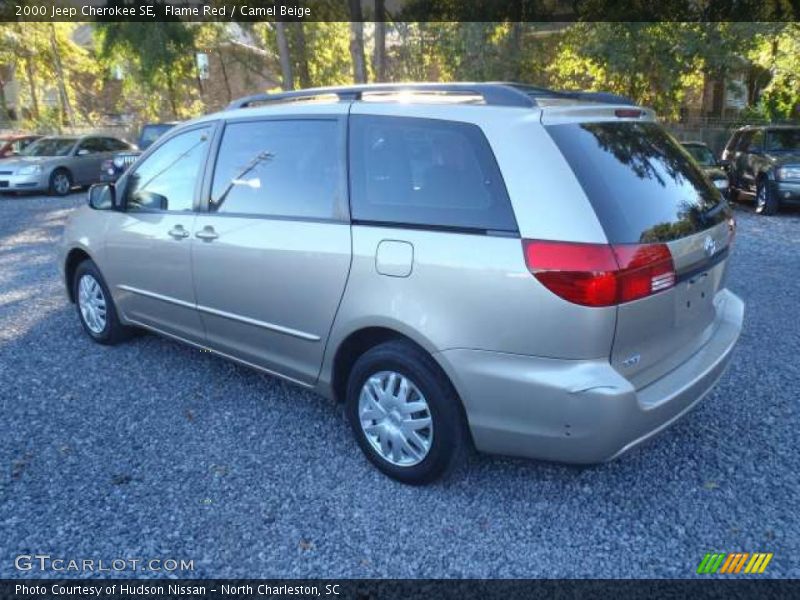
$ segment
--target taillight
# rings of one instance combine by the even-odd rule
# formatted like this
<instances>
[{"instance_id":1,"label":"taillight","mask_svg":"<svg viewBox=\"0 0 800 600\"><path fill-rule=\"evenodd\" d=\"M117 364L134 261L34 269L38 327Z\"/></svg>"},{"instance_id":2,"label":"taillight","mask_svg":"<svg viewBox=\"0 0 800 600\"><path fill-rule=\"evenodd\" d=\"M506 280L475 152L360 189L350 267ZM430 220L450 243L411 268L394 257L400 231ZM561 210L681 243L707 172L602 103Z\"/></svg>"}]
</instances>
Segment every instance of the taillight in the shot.
<instances>
[{"instance_id":1,"label":"taillight","mask_svg":"<svg viewBox=\"0 0 800 600\"><path fill-rule=\"evenodd\" d=\"M674 265L669 248L664 244L592 244L531 240L523 240L523 249L527 267L536 278L551 291L564 299L577 304L594 307L609 306L642 298L673 287L676 280Z\"/></svg>"}]
</instances>

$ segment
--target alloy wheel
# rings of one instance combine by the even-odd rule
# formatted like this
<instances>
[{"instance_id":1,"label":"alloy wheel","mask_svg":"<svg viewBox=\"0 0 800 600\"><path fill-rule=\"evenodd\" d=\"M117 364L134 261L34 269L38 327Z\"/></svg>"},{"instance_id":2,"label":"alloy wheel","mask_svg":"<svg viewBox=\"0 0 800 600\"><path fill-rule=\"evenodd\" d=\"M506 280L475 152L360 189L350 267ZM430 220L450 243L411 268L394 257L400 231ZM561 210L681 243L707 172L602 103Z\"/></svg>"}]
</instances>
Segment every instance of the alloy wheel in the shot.
<instances>
[{"instance_id":1,"label":"alloy wheel","mask_svg":"<svg viewBox=\"0 0 800 600\"><path fill-rule=\"evenodd\" d=\"M69 191L71 186L70 184L69 177L64 173L57 173L54 177L54 188L58 194L63 195L67 194Z\"/></svg>"},{"instance_id":2,"label":"alloy wheel","mask_svg":"<svg viewBox=\"0 0 800 600\"><path fill-rule=\"evenodd\" d=\"M78 302L81 314L84 322L90 331L95 334L99 334L106 328L106 300L102 288L99 283L92 275L87 273L82 276L79 282L78 289Z\"/></svg>"}]
</instances>

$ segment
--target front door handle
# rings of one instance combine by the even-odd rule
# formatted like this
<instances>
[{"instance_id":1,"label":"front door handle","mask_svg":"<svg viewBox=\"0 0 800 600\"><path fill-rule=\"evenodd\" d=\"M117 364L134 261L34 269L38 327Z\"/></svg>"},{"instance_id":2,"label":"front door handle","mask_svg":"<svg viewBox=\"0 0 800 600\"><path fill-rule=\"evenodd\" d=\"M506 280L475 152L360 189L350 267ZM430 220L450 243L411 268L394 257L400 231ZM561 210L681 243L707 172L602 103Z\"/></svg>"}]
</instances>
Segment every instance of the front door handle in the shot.
<instances>
[{"instance_id":1,"label":"front door handle","mask_svg":"<svg viewBox=\"0 0 800 600\"><path fill-rule=\"evenodd\" d=\"M205 241L211 241L219 237L217 233L214 230L212 226L205 226L202 230L195 232L195 237Z\"/></svg>"},{"instance_id":2,"label":"front door handle","mask_svg":"<svg viewBox=\"0 0 800 600\"><path fill-rule=\"evenodd\" d=\"M189 232L185 229L184 229L182 225L177 225L168 231L168 235L176 239L180 239L185 238L189 236Z\"/></svg>"}]
</instances>

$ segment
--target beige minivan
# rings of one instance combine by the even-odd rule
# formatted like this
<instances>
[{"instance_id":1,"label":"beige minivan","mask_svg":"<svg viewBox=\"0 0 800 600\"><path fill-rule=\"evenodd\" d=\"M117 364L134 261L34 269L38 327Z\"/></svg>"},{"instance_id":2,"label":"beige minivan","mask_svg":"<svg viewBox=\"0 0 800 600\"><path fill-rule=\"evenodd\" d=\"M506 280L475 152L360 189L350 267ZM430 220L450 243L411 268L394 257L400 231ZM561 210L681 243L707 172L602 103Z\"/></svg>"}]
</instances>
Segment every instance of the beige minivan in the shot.
<instances>
[{"instance_id":1,"label":"beige minivan","mask_svg":"<svg viewBox=\"0 0 800 600\"><path fill-rule=\"evenodd\" d=\"M77 209L65 229L61 261L67 289L86 334L101 344L119 343L134 329L147 329L283 378L343 403L358 444L379 470L405 483L426 483L443 475L471 445L480 451L578 463L611 460L675 421L711 390L727 365L742 325L743 303L724 284L735 224L725 200L688 155L655 121L652 112L611 94L563 93L520 84L382 84L245 97L224 111L181 124L156 142L115 184L92 187L88 206Z\"/></svg>"}]
</instances>

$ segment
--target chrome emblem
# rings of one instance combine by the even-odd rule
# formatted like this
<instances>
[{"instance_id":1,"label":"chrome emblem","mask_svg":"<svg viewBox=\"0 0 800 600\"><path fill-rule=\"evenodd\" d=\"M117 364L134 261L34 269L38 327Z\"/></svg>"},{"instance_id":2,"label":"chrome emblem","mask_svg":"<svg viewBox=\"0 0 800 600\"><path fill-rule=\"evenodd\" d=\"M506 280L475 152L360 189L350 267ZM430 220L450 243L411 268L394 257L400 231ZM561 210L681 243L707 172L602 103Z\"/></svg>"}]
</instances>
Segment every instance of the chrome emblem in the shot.
<instances>
[{"instance_id":1,"label":"chrome emblem","mask_svg":"<svg viewBox=\"0 0 800 600\"><path fill-rule=\"evenodd\" d=\"M706 254L709 257L715 254L717 247L716 241L710 236L707 236L704 241L703 247Z\"/></svg>"}]
</instances>

